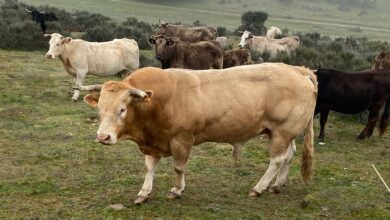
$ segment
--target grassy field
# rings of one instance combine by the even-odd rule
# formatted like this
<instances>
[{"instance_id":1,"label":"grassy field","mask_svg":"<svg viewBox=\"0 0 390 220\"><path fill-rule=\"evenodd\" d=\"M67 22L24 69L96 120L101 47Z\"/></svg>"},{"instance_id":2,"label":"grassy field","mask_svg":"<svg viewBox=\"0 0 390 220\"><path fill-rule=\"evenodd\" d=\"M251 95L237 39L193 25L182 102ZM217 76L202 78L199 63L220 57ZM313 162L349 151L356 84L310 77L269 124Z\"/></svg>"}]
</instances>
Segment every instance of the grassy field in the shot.
<instances>
[{"instance_id":1,"label":"grassy field","mask_svg":"<svg viewBox=\"0 0 390 220\"><path fill-rule=\"evenodd\" d=\"M152 1L122 0L22 0L20 1L38 6L41 5L48 5L65 9L69 11L81 10L85 10L96 13L100 13L118 20L123 20L128 17L135 17L141 20L153 23L157 23L159 18L172 22L179 21L189 24L196 20L200 20L203 23L214 26L224 26L233 31L240 23L240 17L243 12L250 10L262 10L267 12L270 16L266 24L268 26L277 26L281 28L287 28L292 31L311 32L315 31L325 35L336 36L348 36L369 37L370 39L390 41L390 29L388 23L388 13L390 9L390 2L386 0L377 0L377 9L367 9L367 15L359 15L362 9L352 8L351 12L347 12L338 10L338 5L329 3L323 0L314 0L310 1L302 0L295 0L293 4L286 7L273 0L231 0L224 4L219 4L220 0L182 1L159 1L159 3ZM314 5L322 7L323 11L312 11L305 8L304 5ZM353 32L354 27L360 27L363 32Z\"/></svg>"},{"instance_id":2,"label":"grassy field","mask_svg":"<svg viewBox=\"0 0 390 220\"><path fill-rule=\"evenodd\" d=\"M358 141L354 138L362 128L354 116L331 115L328 125L326 146L315 146L315 173L312 184L304 186L299 173L302 137L298 139L298 152L293 164L286 189L279 195L267 193L261 198L249 198L247 194L265 171L269 161L267 147L268 141L258 138L248 143L243 150L238 163L231 158L231 147L227 145L210 143L194 147L189 163L186 176L187 186L182 198L174 201L169 200L164 196L173 185L174 177L171 158L162 160L158 167L155 179L155 185L151 200L141 206L134 205L133 201L142 184L145 173L142 156L135 144L129 141L122 142L114 146L106 146L95 143L94 138L98 125L96 111L86 106L82 101L74 102L70 100L73 81L64 71L61 62L45 60L43 51L31 52L13 52L0 50L0 88L2 92L0 98L0 219L197 219L390 219L390 196L370 166L374 163L385 179L390 183L390 133L385 134L384 138L379 138L377 131L371 139ZM103 82L109 78L87 77L86 84ZM111 204L121 203L126 207L118 212L107 207Z\"/></svg>"}]
</instances>

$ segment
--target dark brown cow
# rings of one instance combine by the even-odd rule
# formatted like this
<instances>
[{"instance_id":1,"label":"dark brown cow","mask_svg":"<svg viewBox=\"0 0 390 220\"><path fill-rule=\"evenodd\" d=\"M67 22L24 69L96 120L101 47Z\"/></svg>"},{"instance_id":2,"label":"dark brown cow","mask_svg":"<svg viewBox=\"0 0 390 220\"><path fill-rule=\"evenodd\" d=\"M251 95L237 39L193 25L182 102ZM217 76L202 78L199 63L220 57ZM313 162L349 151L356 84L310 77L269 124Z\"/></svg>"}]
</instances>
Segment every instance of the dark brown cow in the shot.
<instances>
[{"instance_id":1,"label":"dark brown cow","mask_svg":"<svg viewBox=\"0 0 390 220\"><path fill-rule=\"evenodd\" d=\"M193 42L191 43L202 41L216 40L217 35L217 31L212 27L193 27L182 25L174 25L163 22L161 22L157 29L156 29L154 34L157 35L165 35L169 37L176 37L185 42Z\"/></svg>"},{"instance_id":2,"label":"dark brown cow","mask_svg":"<svg viewBox=\"0 0 390 220\"><path fill-rule=\"evenodd\" d=\"M160 35L149 38L149 43L155 45L155 49L156 59L161 61L162 67L163 69L172 68L179 68L200 70L213 68L214 69L221 69L223 65L223 52L218 42L214 41L204 41L193 43L183 42L176 38L167 37L163 35Z\"/></svg>"},{"instance_id":3,"label":"dark brown cow","mask_svg":"<svg viewBox=\"0 0 390 220\"><path fill-rule=\"evenodd\" d=\"M248 49L244 49L238 48L240 49L235 49L226 51L224 52L223 61L223 68L227 68L235 66L243 65L247 65L252 63L251 59L251 55L249 50Z\"/></svg>"},{"instance_id":4,"label":"dark brown cow","mask_svg":"<svg viewBox=\"0 0 390 220\"><path fill-rule=\"evenodd\" d=\"M383 135L389 122L390 116L390 70L366 70L359 72L350 73L327 69L321 69L316 72L318 83L318 93L315 114L320 113L320 130L319 139L324 141L325 131L325 126L327 119L330 110L346 114L355 114L367 109L369 110L369 117L366 126L357 138L361 139L372 136L374 129L379 117L381 107L384 106L384 110L379 123L380 135Z\"/></svg>"},{"instance_id":5,"label":"dark brown cow","mask_svg":"<svg viewBox=\"0 0 390 220\"><path fill-rule=\"evenodd\" d=\"M390 53L388 52L381 52L374 58L373 65L372 69L390 69Z\"/></svg>"}]
</instances>

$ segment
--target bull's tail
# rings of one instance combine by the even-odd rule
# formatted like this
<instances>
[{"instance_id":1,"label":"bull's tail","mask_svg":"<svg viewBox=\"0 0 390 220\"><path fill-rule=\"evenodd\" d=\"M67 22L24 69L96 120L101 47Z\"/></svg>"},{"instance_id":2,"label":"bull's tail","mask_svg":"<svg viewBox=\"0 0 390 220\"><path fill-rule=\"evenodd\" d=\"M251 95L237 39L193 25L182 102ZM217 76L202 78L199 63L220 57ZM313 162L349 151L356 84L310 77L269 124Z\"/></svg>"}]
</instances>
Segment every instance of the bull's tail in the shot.
<instances>
[{"instance_id":1,"label":"bull's tail","mask_svg":"<svg viewBox=\"0 0 390 220\"><path fill-rule=\"evenodd\" d=\"M385 132L388 126L390 118L390 98L389 96L385 103L384 110L380 120L379 126L380 136L382 136Z\"/></svg>"},{"instance_id":2,"label":"bull's tail","mask_svg":"<svg viewBox=\"0 0 390 220\"><path fill-rule=\"evenodd\" d=\"M314 116L312 116L305 131L304 138L304 148L302 152L301 172L303 179L306 184L310 181L313 174L313 167L314 147L314 135L313 124Z\"/></svg>"}]
</instances>

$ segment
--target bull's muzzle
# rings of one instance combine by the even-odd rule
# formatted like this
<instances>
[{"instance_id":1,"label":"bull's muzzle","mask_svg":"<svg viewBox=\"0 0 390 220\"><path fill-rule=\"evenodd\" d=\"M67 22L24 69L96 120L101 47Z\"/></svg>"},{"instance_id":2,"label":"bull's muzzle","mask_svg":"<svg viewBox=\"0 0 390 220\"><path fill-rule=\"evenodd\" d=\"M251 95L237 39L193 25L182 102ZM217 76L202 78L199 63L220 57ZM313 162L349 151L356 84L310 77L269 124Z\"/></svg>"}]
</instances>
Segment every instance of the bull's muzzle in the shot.
<instances>
[{"instance_id":1,"label":"bull's muzzle","mask_svg":"<svg viewBox=\"0 0 390 220\"><path fill-rule=\"evenodd\" d=\"M49 59L54 59L54 56L50 54L46 54L46 58Z\"/></svg>"},{"instance_id":2,"label":"bull's muzzle","mask_svg":"<svg viewBox=\"0 0 390 220\"><path fill-rule=\"evenodd\" d=\"M113 143L111 141L111 136L108 134L96 134L96 138L100 143L105 144L109 144Z\"/></svg>"}]
</instances>

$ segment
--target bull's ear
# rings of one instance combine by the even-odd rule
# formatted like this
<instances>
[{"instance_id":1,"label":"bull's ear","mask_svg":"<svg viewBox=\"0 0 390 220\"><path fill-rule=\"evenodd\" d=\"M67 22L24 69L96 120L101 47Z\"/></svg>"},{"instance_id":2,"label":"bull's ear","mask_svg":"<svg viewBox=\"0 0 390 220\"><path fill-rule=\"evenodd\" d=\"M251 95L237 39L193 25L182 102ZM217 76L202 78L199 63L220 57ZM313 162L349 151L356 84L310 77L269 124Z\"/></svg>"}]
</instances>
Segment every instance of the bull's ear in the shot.
<instances>
[{"instance_id":1,"label":"bull's ear","mask_svg":"<svg viewBox=\"0 0 390 220\"><path fill-rule=\"evenodd\" d=\"M95 95L89 94L84 97L84 102L90 106L90 107L95 108L97 107L98 102L100 95Z\"/></svg>"},{"instance_id":2,"label":"bull's ear","mask_svg":"<svg viewBox=\"0 0 390 220\"><path fill-rule=\"evenodd\" d=\"M51 37L51 34L44 34L44 37Z\"/></svg>"},{"instance_id":3,"label":"bull's ear","mask_svg":"<svg viewBox=\"0 0 390 220\"><path fill-rule=\"evenodd\" d=\"M175 45L175 41L173 39L169 38L167 40L167 44L169 47L173 47Z\"/></svg>"},{"instance_id":4,"label":"bull's ear","mask_svg":"<svg viewBox=\"0 0 390 220\"><path fill-rule=\"evenodd\" d=\"M154 37L150 37L148 40L149 44L154 45L156 43L156 39Z\"/></svg>"},{"instance_id":5,"label":"bull's ear","mask_svg":"<svg viewBox=\"0 0 390 220\"><path fill-rule=\"evenodd\" d=\"M70 37L64 37L63 39L62 37L62 41L63 45L64 43L68 43L72 41L72 38Z\"/></svg>"}]
</instances>

